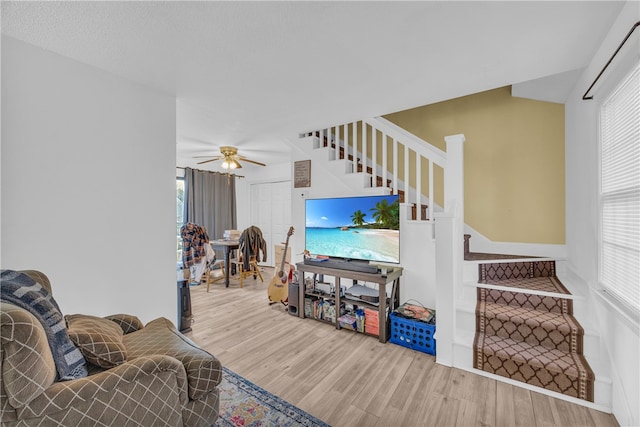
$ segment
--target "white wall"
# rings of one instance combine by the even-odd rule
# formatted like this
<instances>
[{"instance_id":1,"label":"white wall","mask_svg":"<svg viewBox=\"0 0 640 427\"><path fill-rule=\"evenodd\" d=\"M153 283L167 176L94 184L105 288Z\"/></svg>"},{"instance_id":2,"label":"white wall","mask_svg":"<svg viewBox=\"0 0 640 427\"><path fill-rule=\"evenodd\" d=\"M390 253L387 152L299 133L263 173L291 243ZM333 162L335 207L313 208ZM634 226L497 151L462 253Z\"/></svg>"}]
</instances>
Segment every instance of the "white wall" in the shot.
<instances>
[{"instance_id":1,"label":"white wall","mask_svg":"<svg viewBox=\"0 0 640 427\"><path fill-rule=\"evenodd\" d=\"M590 303L595 320L593 324L600 325L601 344L604 352L608 353L610 373L613 381L612 402L613 412L621 426L640 426L640 376L639 327L636 321L631 320L604 298L598 288L597 268L598 264L597 244L598 240L598 107L608 86L620 78L623 72L622 65L629 59L638 60L638 33L628 40L632 42L621 53L606 73L604 81L596 86L594 100L583 101L582 96L634 23L640 19L640 3L631 0L625 7L595 56L576 84L566 103L566 217L568 269L577 276L590 295Z\"/></svg>"},{"instance_id":2,"label":"white wall","mask_svg":"<svg viewBox=\"0 0 640 427\"><path fill-rule=\"evenodd\" d=\"M161 315L177 322L177 302L175 257L175 99L124 79L10 38L2 36L2 92L1 267L11 269L37 269L46 273L52 281L54 295L64 314L79 313L102 315L124 312L137 315L145 322Z\"/></svg>"}]
</instances>

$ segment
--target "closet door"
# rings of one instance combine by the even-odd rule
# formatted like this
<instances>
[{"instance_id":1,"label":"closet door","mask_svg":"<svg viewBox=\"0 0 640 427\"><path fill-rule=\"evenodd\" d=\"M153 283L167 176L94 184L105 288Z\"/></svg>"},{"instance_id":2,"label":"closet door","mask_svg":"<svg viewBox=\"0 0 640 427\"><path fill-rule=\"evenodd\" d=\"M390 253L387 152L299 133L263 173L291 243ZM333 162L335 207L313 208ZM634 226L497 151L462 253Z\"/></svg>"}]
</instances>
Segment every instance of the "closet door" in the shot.
<instances>
[{"instance_id":1,"label":"closet door","mask_svg":"<svg viewBox=\"0 0 640 427\"><path fill-rule=\"evenodd\" d=\"M263 236L267 243L267 262L259 261L261 265L277 266L282 260L274 260L274 245L285 242L287 233L292 224L291 219L291 181L281 181L277 182L254 184L251 185L251 224L257 226L262 230Z\"/></svg>"}]
</instances>

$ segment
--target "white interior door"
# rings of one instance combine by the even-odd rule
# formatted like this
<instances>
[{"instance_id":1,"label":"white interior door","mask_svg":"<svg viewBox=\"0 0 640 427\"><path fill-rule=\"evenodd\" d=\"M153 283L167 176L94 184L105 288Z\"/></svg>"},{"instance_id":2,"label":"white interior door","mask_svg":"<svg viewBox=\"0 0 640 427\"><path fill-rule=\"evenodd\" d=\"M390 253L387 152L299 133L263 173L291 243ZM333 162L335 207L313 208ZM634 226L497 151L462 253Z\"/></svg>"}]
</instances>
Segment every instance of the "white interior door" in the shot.
<instances>
[{"instance_id":1,"label":"white interior door","mask_svg":"<svg viewBox=\"0 0 640 427\"><path fill-rule=\"evenodd\" d=\"M287 232L292 224L291 219L291 181L280 181L276 182L253 184L251 186L251 224L257 226L262 230L263 236L267 244L267 263L260 261L262 265L274 266L282 260L274 260L274 244L285 243Z\"/></svg>"}]
</instances>

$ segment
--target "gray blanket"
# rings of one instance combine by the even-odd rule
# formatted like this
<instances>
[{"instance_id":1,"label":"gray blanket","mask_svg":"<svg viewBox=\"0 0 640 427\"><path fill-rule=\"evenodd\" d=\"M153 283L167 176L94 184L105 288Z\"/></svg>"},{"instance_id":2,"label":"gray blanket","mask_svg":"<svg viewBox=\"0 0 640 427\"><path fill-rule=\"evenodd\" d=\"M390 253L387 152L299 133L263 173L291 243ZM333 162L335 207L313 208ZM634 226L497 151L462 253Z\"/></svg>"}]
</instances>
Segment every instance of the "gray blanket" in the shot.
<instances>
[{"instance_id":1,"label":"gray blanket","mask_svg":"<svg viewBox=\"0 0 640 427\"><path fill-rule=\"evenodd\" d=\"M80 351L69 338L64 318L57 304L49 292L29 276L23 273L10 270L2 270L0 284L0 299L29 311L40 321L47 335L49 345L52 352L59 378L63 381L87 376L86 362Z\"/></svg>"}]
</instances>

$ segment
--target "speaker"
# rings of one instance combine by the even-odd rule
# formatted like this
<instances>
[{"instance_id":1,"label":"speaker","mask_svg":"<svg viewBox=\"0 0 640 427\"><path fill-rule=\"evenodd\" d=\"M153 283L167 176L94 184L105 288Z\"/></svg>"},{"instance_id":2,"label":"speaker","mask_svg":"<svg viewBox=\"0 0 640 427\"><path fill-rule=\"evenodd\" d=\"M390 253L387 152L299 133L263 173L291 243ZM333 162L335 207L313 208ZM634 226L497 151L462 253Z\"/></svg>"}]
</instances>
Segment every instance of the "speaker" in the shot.
<instances>
[{"instance_id":1,"label":"speaker","mask_svg":"<svg viewBox=\"0 0 640 427\"><path fill-rule=\"evenodd\" d=\"M178 286L178 307L179 321L180 323L178 327L181 333L187 332L191 331L192 315L190 292L190 288L187 280L178 280L177 284Z\"/></svg>"},{"instance_id":2,"label":"speaker","mask_svg":"<svg viewBox=\"0 0 640 427\"><path fill-rule=\"evenodd\" d=\"M298 312L299 286L298 284L290 283L288 289L288 313L294 316L298 316Z\"/></svg>"}]
</instances>

